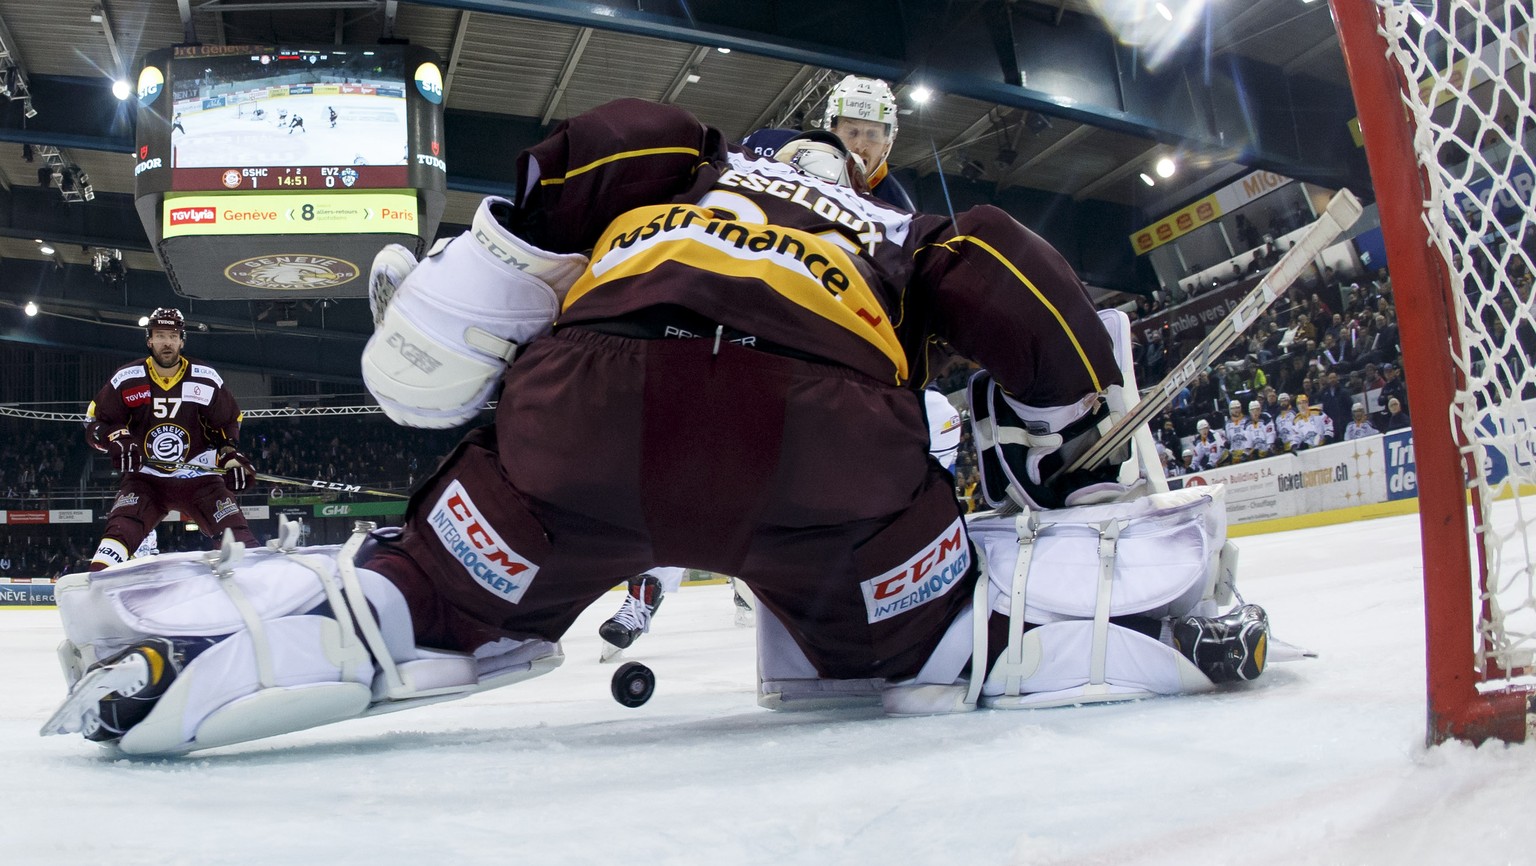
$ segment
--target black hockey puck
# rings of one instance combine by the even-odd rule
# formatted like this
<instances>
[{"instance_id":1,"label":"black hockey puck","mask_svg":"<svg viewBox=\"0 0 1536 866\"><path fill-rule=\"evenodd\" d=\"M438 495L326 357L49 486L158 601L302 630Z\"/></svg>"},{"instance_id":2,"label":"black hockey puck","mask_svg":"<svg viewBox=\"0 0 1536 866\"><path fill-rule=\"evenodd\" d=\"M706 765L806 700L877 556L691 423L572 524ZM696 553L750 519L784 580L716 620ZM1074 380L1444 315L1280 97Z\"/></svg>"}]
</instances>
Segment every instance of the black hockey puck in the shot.
<instances>
[{"instance_id":1,"label":"black hockey puck","mask_svg":"<svg viewBox=\"0 0 1536 866\"><path fill-rule=\"evenodd\" d=\"M634 708L641 706L647 702L654 692L656 679L654 673L642 663L632 661L624 664L617 669L611 680L611 693L615 700L625 707Z\"/></svg>"}]
</instances>

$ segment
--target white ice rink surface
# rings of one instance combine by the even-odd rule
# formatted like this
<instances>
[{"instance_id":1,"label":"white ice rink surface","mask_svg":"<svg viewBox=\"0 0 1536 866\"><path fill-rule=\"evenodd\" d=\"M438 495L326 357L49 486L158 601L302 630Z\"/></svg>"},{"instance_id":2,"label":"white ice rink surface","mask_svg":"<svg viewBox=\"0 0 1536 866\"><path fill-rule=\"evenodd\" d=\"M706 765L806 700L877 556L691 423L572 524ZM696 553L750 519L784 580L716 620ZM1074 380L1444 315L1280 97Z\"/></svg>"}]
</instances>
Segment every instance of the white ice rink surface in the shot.
<instances>
[{"instance_id":1,"label":"white ice rink surface","mask_svg":"<svg viewBox=\"0 0 1536 866\"><path fill-rule=\"evenodd\" d=\"M235 105L181 114L184 131L173 131L174 165L182 167L235 166L406 165L406 99L352 94L328 95L300 95L258 100L257 104L265 111L265 119L254 119L252 103L244 104L245 117ZM282 111L303 117L303 128L289 128L289 120L278 121ZM338 117L336 128L330 126L328 108L335 107Z\"/></svg>"},{"instance_id":2,"label":"white ice rink surface","mask_svg":"<svg viewBox=\"0 0 1536 866\"><path fill-rule=\"evenodd\" d=\"M54 611L0 611L4 698L0 703L0 862L8 864L660 864L1481 864L1536 863L1536 745L1424 748L1424 665L1416 518L1407 517L1242 539L1242 590L1269 610L1276 636L1318 651L1317 660L1276 665L1249 687L1203 696L1090 707L895 720L870 712L772 713L753 703L752 632L734 627L728 587L687 587L665 601L654 631L628 652L657 672L658 692L644 708L624 709L607 695L613 665L599 665L595 627L620 601L612 592L581 618L566 639L567 664L547 677L464 700L171 760L125 760L77 737L38 738L36 731L65 690L52 651L61 634Z\"/></svg>"}]
</instances>

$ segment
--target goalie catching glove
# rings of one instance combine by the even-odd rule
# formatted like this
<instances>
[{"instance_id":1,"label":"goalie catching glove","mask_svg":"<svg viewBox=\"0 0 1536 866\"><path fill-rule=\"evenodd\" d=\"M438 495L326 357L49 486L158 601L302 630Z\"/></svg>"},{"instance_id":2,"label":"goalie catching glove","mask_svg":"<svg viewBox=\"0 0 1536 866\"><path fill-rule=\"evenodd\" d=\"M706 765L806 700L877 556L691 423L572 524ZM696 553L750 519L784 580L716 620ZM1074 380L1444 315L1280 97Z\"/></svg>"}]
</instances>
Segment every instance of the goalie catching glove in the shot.
<instances>
[{"instance_id":1,"label":"goalie catching glove","mask_svg":"<svg viewBox=\"0 0 1536 866\"><path fill-rule=\"evenodd\" d=\"M458 426L473 417L485 403L517 347L548 332L572 283L585 269L588 259L580 254L557 255L533 247L506 230L497 215L509 215L514 207L506 198L488 197L481 203L469 231L449 241L440 241L418 265L405 248L391 244L376 256L370 279L370 302L377 328L362 354L363 380L388 417L405 426L442 429Z\"/></svg>"},{"instance_id":2,"label":"goalie catching glove","mask_svg":"<svg viewBox=\"0 0 1536 866\"><path fill-rule=\"evenodd\" d=\"M251 461L242 453L232 446L226 446L219 451L217 463L218 468L224 473L226 484L231 491L239 492L247 489L255 477L255 468Z\"/></svg>"}]
</instances>

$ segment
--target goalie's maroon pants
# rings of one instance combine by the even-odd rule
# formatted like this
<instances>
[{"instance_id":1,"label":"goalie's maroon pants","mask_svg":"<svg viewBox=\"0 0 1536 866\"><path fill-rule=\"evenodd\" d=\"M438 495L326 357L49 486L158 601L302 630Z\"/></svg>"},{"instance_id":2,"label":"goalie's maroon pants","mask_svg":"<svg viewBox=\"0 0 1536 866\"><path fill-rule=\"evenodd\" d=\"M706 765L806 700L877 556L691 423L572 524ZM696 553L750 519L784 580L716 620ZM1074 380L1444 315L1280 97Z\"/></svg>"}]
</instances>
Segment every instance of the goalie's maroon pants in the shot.
<instances>
[{"instance_id":1,"label":"goalie's maroon pants","mask_svg":"<svg viewBox=\"0 0 1536 866\"><path fill-rule=\"evenodd\" d=\"M704 339L636 340L569 327L531 345L509 368L495 426L470 433L412 499L401 540L372 549L363 565L387 576L403 591L411 609L419 645L464 651L503 637L558 639L588 605L625 578L659 564L692 567L740 577L785 624L824 677L904 677L916 673L960 608L969 603L977 572L949 475L927 456L927 427L919 394L850 370Z\"/></svg>"}]
</instances>

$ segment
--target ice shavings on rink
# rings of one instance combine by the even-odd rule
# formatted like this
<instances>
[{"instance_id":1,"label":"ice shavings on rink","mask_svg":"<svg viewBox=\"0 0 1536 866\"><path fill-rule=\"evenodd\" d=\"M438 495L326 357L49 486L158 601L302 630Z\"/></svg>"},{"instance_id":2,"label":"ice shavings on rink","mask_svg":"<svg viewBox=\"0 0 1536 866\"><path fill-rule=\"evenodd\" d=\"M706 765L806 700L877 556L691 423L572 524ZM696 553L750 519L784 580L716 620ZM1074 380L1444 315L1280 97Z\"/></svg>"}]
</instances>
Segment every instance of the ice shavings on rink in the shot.
<instances>
[{"instance_id":1,"label":"ice shavings on rink","mask_svg":"<svg viewBox=\"0 0 1536 866\"><path fill-rule=\"evenodd\" d=\"M639 710L620 707L607 694L614 665L600 665L596 627L620 602L612 592L584 614L566 638L567 665L546 677L458 702L351 722L176 760L125 761L77 737L39 738L36 729L64 694L52 649L61 636L54 611L0 611L7 699L0 706L0 774L7 797L3 860L8 864L213 864L808 863L1403 864L1536 862L1528 827L1536 792L1536 745L1424 748L1423 624L1415 516L1240 539L1243 594L1268 608L1276 636L1319 652L1319 659L1272 666L1258 682L1212 695L1089 707L895 720L876 712L773 713L754 706L752 631L735 628L729 587L686 587L666 600L652 631L624 655L652 666L659 682L655 696Z\"/></svg>"}]
</instances>

